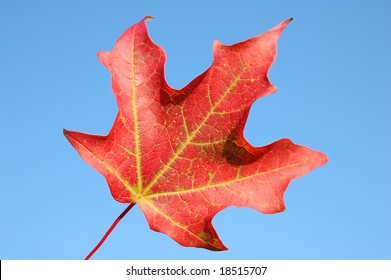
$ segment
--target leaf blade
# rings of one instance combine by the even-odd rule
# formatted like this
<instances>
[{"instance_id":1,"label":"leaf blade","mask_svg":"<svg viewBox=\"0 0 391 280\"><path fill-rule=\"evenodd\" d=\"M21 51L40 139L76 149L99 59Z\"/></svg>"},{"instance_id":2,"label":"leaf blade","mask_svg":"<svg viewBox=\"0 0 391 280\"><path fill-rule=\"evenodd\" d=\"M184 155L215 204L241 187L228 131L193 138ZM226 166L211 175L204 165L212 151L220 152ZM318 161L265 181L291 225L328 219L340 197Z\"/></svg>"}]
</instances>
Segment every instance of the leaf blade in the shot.
<instances>
[{"instance_id":1,"label":"leaf blade","mask_svg":"<svg viewBox=\"0 0 391 280\"><path fill-rule=\"evenodd\" d=\"M64 134L83 158L105 176L113 197L120 202L138 203L148 222L151 229L166 234L183 246L201 247L211 250L227 250L212 225L213 217L220 211L230 206L252 208L263 213L276 213L285 210L283 195L290 181L304 175L327 162L327 155L293 143L288 139L281 139L263 147L253 147L244 138L243 131L251 106L256 99L275 92L277 88L269 82L268 73L276 57L278 39L291 19L286 20L263 34L230 46L215 42L213 46L213 62L210 67L181 90L172 89L166 82L164 76L164 66L166 59L164 50L149 39L145 18L124 32L110 52L100 52L97 57L108 69L112 76L112 88L118 102L118 114L112 128L106 137L63 130Z\"/></svg>"}]
</instances>

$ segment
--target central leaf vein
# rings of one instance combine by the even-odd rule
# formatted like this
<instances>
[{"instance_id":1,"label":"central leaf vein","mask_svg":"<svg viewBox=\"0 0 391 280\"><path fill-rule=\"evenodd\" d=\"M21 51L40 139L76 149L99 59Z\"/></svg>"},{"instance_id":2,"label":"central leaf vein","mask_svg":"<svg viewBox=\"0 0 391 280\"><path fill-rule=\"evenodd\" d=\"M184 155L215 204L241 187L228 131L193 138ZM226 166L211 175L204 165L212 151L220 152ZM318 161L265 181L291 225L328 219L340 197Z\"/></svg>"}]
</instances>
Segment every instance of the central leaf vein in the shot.
<instances>
[{"instance_id":1,"label":"central leaf vein","mask_svg":"<svg viewBox=\"0 0 391 280\"><path fill-rule=\"evenodd\" d=\"M139 134L138 113L136 101L136 93L137 89L135 73L135 58L136 60L135 54L134 47L135 49L134 40L134 35L132 39L133 39L132 46L133 46L131 71L132 87L132 107L134 126L135 147L136 159L137 184L137 189L138 189L137 193L141 193L142 185L141 161L140 140Z\"/></svg>"}]
</instances>

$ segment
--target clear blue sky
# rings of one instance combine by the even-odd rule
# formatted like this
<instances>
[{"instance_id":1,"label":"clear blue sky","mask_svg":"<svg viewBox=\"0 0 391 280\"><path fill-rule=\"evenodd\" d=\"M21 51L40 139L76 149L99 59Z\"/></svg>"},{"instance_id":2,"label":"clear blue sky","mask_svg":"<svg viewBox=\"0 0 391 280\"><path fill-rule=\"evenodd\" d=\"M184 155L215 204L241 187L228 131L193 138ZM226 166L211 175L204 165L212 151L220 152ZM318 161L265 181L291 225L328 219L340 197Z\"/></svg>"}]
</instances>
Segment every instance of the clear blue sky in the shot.
<instances>
[{"instance_id":1,"label":"clear blue sky","mask_svg":"<svg viewBox=\"0 0 391 280\"><path fill-rule=\"evenodd\" d=\"M118 215L126 206L113 200L103 177L81 159L62 134L63 128L97 134L106 134L111 127L117 108L110 86L109 72L97 60L96 53L100 50L111 50L120 33L147 15L155 15L155 20L147 22L152 39L167 51L166 75L171 87L182 87L210 65L212 41L216 39L228 45L262 33L287 18L295 17L280 38L278 57L270 73L270 79L279 89L276 93L258 101L253 106L246 129L246 136L253 145L263 145L283 137L289 137L295 142L326 153L329 157L329 163L306 176L292 182L286 193L286 211L275 215L265 215L249 209L229 207L214 218L215 229L229 250L223 253L182 247L164 235L150 230L141 212L136 206L121 222L94 257L102 259L391 259L391 202L390 95L391 5L389 1L211 1L207 0L189 1L60 1L38 0L34 1L0 0L0 248L0 259L81 259L85 257Z\"/></svg>"}]
</instances>

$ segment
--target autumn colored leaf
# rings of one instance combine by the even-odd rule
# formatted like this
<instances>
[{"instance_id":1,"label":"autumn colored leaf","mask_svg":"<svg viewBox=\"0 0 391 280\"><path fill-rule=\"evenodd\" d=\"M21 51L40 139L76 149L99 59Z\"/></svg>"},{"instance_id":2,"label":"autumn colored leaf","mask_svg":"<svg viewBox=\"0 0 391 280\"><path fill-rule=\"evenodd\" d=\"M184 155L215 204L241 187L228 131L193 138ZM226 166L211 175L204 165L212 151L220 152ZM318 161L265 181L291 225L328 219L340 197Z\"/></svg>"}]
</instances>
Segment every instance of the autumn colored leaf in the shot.
<instances>
[{"instance_id":1,"label":"autumn colored leaf","mask_svg":"<svg viewBox=\"0 0 391 280\"><path fill-rule=\"evenodd\" d=\"M180 90L173 89L166 83L164 73L165 51L149 39L145 21L147 17L124 32L110 52L99 52L98 58L108 69L112 76L112 89L118 102L118 112L112 128L106 137L64 130L64 134L85 161L106 177L112 196L118 201L124 203L138 204L145 216L151 229L166 234L183 246L201 247L211 250L226 250L212 225L212 219L220 211L230 206L248 207L263 213L276 213L285 210L283 195L290 181L306 174L326 162L328 158L324 154L293 143L288 139L282 139L263 147L253 147L244 138L243 131L251 106L256 99L276 91L276 87L270 83L267 74L275 59L278 38L291 19L286 20L263 34L230 46L215 42L213 46L213 63L206 71Z\"/></svg>"}]
</instances>

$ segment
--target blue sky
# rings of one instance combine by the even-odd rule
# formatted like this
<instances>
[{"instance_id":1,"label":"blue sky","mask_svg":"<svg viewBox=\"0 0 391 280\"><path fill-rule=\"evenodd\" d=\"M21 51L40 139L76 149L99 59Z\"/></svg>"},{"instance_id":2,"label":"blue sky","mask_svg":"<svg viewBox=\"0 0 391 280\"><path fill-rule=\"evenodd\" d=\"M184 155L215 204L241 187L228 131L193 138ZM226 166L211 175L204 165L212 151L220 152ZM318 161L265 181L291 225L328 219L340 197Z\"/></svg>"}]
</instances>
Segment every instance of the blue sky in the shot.
<instances>
[{"instance_id":1,"label":"blue sky","mask_svg":"<svg viewBox=\"0 0 391 280\"><path fill-rule=\"evenodd\" d=\"M110 86L109 72L97 60L96 53L101 50L110 50L123 31L148 14L157 17L147 23L152 39L167 52L166 75L170 85L180 89L210 65L212 43L216 39L226 44L231 44L262 33L287 18L295 17L280 38L277 60L270 72L270 79L280 90L254 103L244 134L253 145L263 145L284 137L327 154L330 162L308 175L292 182L286 193L286 211L278 214L265 215L249 209L229 207L214 218L214 225L228 251L218 252L182 247L163 234L151 231L137 206L128 213L94 257L98 259L391 259L391 194L389 178L391 171L390 96L391 4L387 1L154 1L39 1L0 0L0 160L0 259L83 259L96 244L110 225L126 206L113 200L103 177L81 159L62 134L63 128L97 134L106 134L111 127L117 108Z\"/></svg>"}]
</instances>

